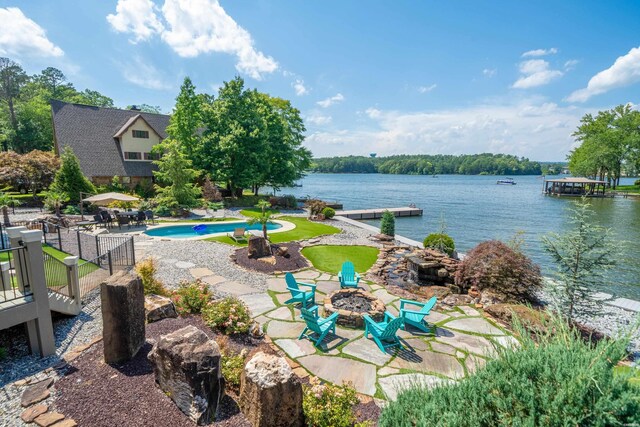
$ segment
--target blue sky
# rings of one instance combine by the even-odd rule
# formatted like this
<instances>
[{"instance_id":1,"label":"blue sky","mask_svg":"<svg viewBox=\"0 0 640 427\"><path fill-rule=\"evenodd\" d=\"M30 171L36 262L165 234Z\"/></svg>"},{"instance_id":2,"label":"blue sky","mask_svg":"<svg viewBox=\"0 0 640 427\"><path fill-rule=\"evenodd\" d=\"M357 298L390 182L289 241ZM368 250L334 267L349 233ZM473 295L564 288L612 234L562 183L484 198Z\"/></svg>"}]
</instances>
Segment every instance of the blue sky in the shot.
<instances>
[{"instance_id":1,"label":"blue sky","mask_svg":"<svg viewBox=\"0 0 640 427\"><path fill-rule=\"evenodd\" d=\"M206 0L37 0L21 1L0 0L0 54L20 62L30 74L50 65L60 68L79 89L93 88L113 98L117 105L148 103L170 112L182 79L189 74L201 92L214 93L221 83L240 74L249 86L292 101L302 112L308 130L305 144L318 156L378 153L382 155L410 153L445 154L500 152L525 156L537 160L563 160L574 143L571 135L583 114L625 103L640 104L640 2L636 1L485 1L398 1L388 2L261 0L230 1Z\"/></svg>"}]
</instances>

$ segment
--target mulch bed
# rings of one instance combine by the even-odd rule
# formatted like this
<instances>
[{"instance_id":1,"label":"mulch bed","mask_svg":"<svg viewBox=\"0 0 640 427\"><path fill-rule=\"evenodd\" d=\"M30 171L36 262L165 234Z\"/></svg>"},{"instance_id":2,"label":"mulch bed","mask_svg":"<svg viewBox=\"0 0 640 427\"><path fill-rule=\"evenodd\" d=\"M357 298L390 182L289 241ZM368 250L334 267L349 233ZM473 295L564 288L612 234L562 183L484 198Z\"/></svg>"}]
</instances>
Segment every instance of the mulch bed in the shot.
<instances>
[{"instance_id":1,"label":"mulch bed","mask_svg":"<svg viewBox=\"0 0 640 427\"><path fill-rule=\"evenodd\" d=\"M234 261L239 265L247 269L264 273L271 274L277 271L294 271L311 266L306 258L301 253L301 246L296 243L285 243L287 244L271 245L274 255L278 247L287 247L289 256L287 257L279 256L275 256L276 263L272 264L262 260L248 257L248 248L241 248L236 251L234 257Z\"/></svg>"},{"instance_id":2,"label":"mulch bed","mask_svg":"<svg viewBox=\"0 0 640 427\"><path fill-rule=\"evenodd\" d=\"M156 384L151 364L146 357L153 346L149 340L158 340L160 336L189 325L196 326L215 340L219 337L203 323L200 317L193 316L164 320L146 325L147 342L133 360L120 365L108 365L103 362L103 342L98 343L72 362L67 375L56 382L58 397L55 403L55 409L73 419L81 426L167 426L167 427L196 425L181 412L169 397L164 394ZM235 427L251 426L230 396L225 396L220 404L216 421L213 425ZM228 339L227 344L232 351L247 348L252 351L267 344L247 337L239 341Z\"/></svg>"}]
</instances>

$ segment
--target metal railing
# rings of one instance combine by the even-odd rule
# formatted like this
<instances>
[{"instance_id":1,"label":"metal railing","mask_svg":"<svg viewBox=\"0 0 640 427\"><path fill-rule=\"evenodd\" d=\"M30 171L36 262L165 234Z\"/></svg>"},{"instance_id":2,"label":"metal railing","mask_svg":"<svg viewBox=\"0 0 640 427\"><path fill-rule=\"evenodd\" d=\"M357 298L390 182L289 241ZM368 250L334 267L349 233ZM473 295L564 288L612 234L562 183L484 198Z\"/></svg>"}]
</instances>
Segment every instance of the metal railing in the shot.
<instances>
[{"instance_id":1,"label":"metal railing","mask_svg":"<svg viewBox=\"0 0 640 427\"><path fill-rule=\"evenodd\" d=\"M27 262L27 257L24 246L16 248L11 248L0 250L0 303L24 301L24 297L28 297L33 294L30 283Z\"/></svg>"},{"instance_id":2,"label":"metal railing","mask_svg":"<svg viewBox=\"0 0 640 427\"><path fill-rule=\"evenodd\" d=\"M79 286L81 298L83 297L88 293L95 289L111 275L108 265L108 255L103 255L92 260L81 263L78 266Z\"/></svg>"},{"instance_id":3,"label":"metal railing","mask_svg":"<svg viewBox=\"0 0 640 427\"><path fill-rule=\"evenodd\" d=\"M133 237L131 237L109 250L106 254L106 259L110 275L114 273L114 271L127 270L135 265L135 259L134 242Z\"/></svg>"}]
</instances>

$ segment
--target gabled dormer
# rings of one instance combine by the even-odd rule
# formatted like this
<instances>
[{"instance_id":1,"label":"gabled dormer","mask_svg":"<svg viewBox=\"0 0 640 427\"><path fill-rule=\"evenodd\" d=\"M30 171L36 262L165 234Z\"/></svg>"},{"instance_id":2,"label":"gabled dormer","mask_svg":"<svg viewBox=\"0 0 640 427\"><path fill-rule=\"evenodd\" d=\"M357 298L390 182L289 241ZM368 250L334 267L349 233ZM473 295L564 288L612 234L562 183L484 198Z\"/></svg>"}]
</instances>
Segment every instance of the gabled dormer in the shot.
<instances>
[{"instance_id":1,"label":"gabled dormer","mask_svg":"<svg viewBox=\"0 0 640 427\"><path fill-rule=\"evenodd\" d=\"M156 158L151 152L153 147L161 142L162 138L158 133L145 119L140 113L128 119L113 137L119 141L124 161L149 162Z\"/></svg>"}]
</instances>

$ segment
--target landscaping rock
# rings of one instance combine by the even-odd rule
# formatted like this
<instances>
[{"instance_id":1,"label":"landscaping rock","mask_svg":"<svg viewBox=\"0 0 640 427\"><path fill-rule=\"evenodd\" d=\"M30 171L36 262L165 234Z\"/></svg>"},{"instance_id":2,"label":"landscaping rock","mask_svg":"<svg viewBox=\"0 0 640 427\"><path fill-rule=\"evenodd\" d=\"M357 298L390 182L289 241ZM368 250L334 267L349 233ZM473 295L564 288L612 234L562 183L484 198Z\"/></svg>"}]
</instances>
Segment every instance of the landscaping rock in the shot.
<instances>
[{"instance_id":1,"label":"landscaping rock","mask_svg":"<svg viewBox=\"0 0 640 427\"><path fill-rule=\"evenodd\" d=\"M48 411L48 406L43 404L39 404L30 407L22 412L20 418L26 423L31 423L34 419Z\"/></svg>"},{"instance_id":2,"label":"landscaping rock","mask_svg":"<svg viewBox=\"0 0 640 427\"><path fill-rule=\"evenodd\" d=\"M224 389L220 366L221 357L219 348L216 342L208 338L206 334L194 326L188 326L161 337L153 347L148 357L153 366L156 381L160 387L176 404L181 411L200 426L214 419Z\"/></svg>"},{"instance_id":3,"label":"landscaping rock","mask_svg":"<svg viewBox=\"0 0 640 427\"><path fill-rule=\"evenodd\" d=\"M63 420L64 420L64 415L56 412L48 412L37 417L34 421L38 426L43 427L48 427L53 425Z\"/></svg>"},{"instance_id":4,"label":"landscaping rock","mask_svg":"<svg viewBox=\"0 0 640 427\"><path fill-rule=\"evenodd\" d=\"M270 245L268 241L263 237L251 236L248 242L248 258L260 258L270 256L272 255Z\"/></svg>"},{"instance_id":5,"label":"landscaping rock","mask_svg":"<svg viewBox=\"0 0 640 427\"><path fill-rule=\"evenodd\" d=\"M103 326L104 358L106 362L110 364L123 362L134 357L145 342L145 322L144 291L142 282L138 276L125 272L119 272L101 284L101 299Z\"/></svg>"},{"instance_id":6,"label":"landscaping rock","mask_svg":"<svg viewBox=\"0 0 640 427\"><path fill-rule=\"evenodd\" d=\"M68 418L53 425L53 427L76 427L77 425L77 423L72 419L68 419Z\"/></svg>"},{"instance_id":7,"label":"landscaping rock","mask_svg":"<svg viewBox=\"0 0 640 427\"><path fill-rule=\"evenodd\" d=\"M144 304L147 322L150 323L161 320L165 318L174 318L178 316L174 303L172 302L170 298L153 294L145 296L145 302Z\"/></svg>"},{"instance_id":8,"label":"landscaping rock","mask_svg":"<svg viewBox=\"0 0 640 427\"><path fill-rule=\"evenodd\" d=\"M21 399L21 406L25 408L33 404L41 401L49 397L50 393L49 389L54 382L53 378L48 378L47 380L41 381L30 386L23 392Z\"/></svg>"},{"instance_id":9,"label":"landscaping rock","mask_svg":"<svg viewBox=\"0 0 640 427\"><path fill-rule=\"evenodd\" d=\"M241 378L241 387L239 405L246 418L251 422L254 427L295 427L304 425L304 417L302 407L302 386L299 379L293 372L291 368L284 358L260 352L254 355L246 365Z\"/></svg>"}]
</instances>

